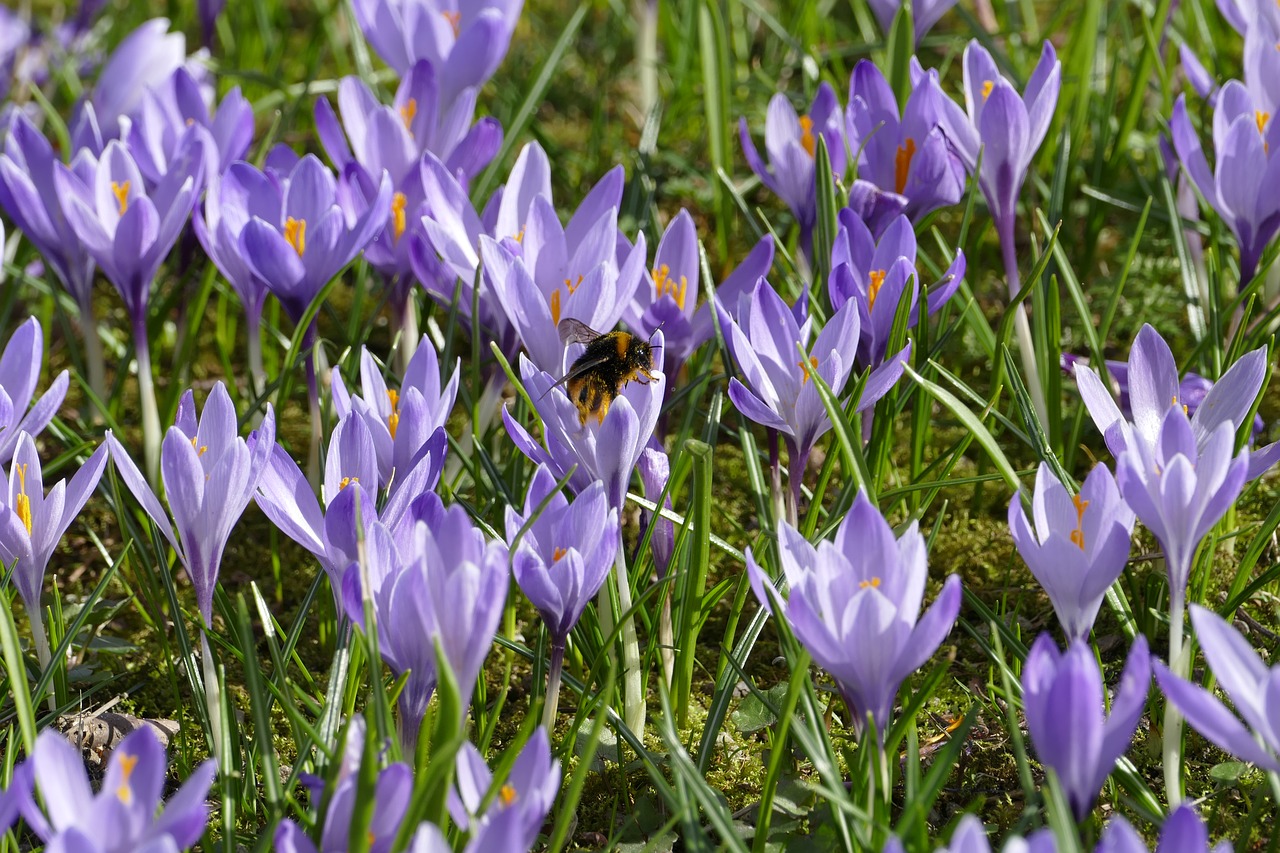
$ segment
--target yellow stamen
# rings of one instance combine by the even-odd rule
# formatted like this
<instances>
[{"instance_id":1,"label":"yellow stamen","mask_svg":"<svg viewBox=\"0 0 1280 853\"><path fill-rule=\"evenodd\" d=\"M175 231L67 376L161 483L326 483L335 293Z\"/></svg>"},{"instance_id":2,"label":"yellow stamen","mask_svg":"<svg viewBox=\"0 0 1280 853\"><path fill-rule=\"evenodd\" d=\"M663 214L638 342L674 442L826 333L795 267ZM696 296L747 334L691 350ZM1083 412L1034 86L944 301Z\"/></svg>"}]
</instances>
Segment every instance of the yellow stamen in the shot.
<instances>
[{"instance_id":1,"label":"yellow stamen","mask_svg":"<svg viewBox=\"0 0 1280 853\"><path fill-rule=\"evenodd\" d=\"M1255 113L1255 123L1260 134L1263 133L1270 117L1270 113L1259 110L1258 109Z\"/></svg>"},{"instance_id":2,"label":"yellow stamen","mask_svg":"<svg viewBox=\"0 0 1280 853\"><path fill-rule=\"evenodd\" d=\"M561 314L561 302L560 289L556 288L549 296L549 305L553 322L554 324L558 325Z\"/></svg>"},{"instance_id":3,"label":"yellow stamen","mask_svg":"<svg viewBox=\"0 0 1280 853\"><path fill-rule=\"evenodd\" d=\"M898 147L895 157L895 192L902 194L905 188L911 163L916 151L916 145L913 139L907 138L904 144Z\"/></svg>"},{"instance_id":4,"label":"yellow stamen","mask_svg":"<svg viewBox=\"0 0 1280 853\"><path fill-rule=\"evenodd\" d=\"M504 784L499 791L499 797L504 807L508 807L514 803L518 796L516 791L510 784Z\"/></svg>"},{"instance_id":5,"label":"yellow stamen","mask_svg":"<svg viewBox=\"0 0 1280 853\"><path fill-rule=\"evenodd\" d=\"M583 280L583 276L578 274L576 281L569 278L565 278L564 281L565 286L571 296L581 284Z\"/></svg>"},{"instance_id":6,"label":"yellow stamen","mask_svg":"<svg viewBox=\"0 0 1280 853\"><path fill-rule=\"evenodd\" d=\"M391 211L393 238L393 242L397 242L402 236L406 229L406 211L407 199L404 193L400 192L395 192L392 199Z\"/></svg>"},{"instance_id":7,"label":"yellow stamen","mask_svg":"<svg viewBox=\"0 0 1280 853\"><path fill-rule=\"evenodd\" d=\"M204 455L208 450L208 446L201 446L197 447L197 438L193 437L191 440L191 444L193 448L197 450L198 457Z\"/></svg>"},{"instance_id":8,"label":"yellow stamen","mask_svg":"<svg viewBox=\"0 0 1280 853\"><path fill-rule=\"evenodd\" d=\"M677 284L667 264L663 264L653 269L653 277L655 285L656 297L660 299L663 295L670 295L682 311L685 307L687 297L688 281L686 276L681 275Z\"/></svg>"},{"instance_id":9,"label":"yellow stamen","mask_svg":"<svg viewBox=\"0 0 1280 853\"><path fill-rule=\"evenodd\" d=\"M1090 502L1082 499L1077 493L1072 499L1077 515L1077 525L1070 535L1070 540L1082 550L1086 549L1083 528L1083 520L1084 514Z\"/></svg>"},{"instance_id":10,"label":"yellow stamen","mask_svg":"<svg viewBox=\"0 0 1280 853\"><path fill-rule=\"evenodd\" d=\"M815 357L810 357L807 361L803 360L796 363L801 367L803 373L802 384L807 383L811 377L811 372L817 370L818 366L818 359Z\"/></svg>"},{"instance_id":11,"label":"yellow stamen","mask_svg":"<svg viewBox=\"0 0 1280 853\"><path fill-rule=\"evenodd\" d=\"M452 27L455 39L460 35L460 25L461 13L457 11L443 11L442 14Z\"/></svg>"},{"instance_id":12,"label":"yellow stamen","mask_svg":"<svg viewBox=\"0 0 1280 853\"><path fill-rule=\"evenodd\" d=\"M131 181L127 180L122 183L111 181L111 186L112 192L118 202L119 210L119 215L123 216L126 212L128 207L128 196L131 186Z\"/></svg>"},{"instance_id":13,"label":"yellow stamen","mask_svg":"<svg viewBox=\"0 0 1280 853\"><path fill-rule=\"evenodd\" d=\"M417 113L417 103L415 98L410 98L403 106L399 108L399 112L406 129L410 129L411 124Z\"/></svg>"},{"instance_id":14,"label":"yellow stamen","mask_svg":"<svg viewBox=\"0 0 1280 853\"><path fill-rule=\"evenodd\" d=\"M557 562L561 560L568 552L568 550L564 548L556 547L553 551L553 562Z\"/></svg>"},{"instance_id":15,"label":"yellow stamen","mask_svg":"<svg viewBox=\"0 0 1280 853\"><path fill-rule=\"evenodd\" d=\"M526 227L522 226L518 232L512 237L518 244L522 244L523 238L525 234Z\"/></svg>"},{"instance_id":16,"label":"yellow stamen","mask_svg":"<svg viewBox=\"0 0 1280 853\"><path fill-rule=\"evenodd\" d=\"M815 139L812 131L813 125L812 119L808 116L802 116L798 119L801 132L801 143L803 148L811 157L815 156Z\"/></svg>"},{"instance_id":17,"label":"yellow stamen","mask_svg":"<svg viewBox=\"0 0 1280 853\"><path fill-rule=\"evenodd\" d=\"M24 463L14 466L19 478L19 493L15 498L16 511L29 536L33 533L32 515L29 498L26 492L25 479L28 464Z\"/></svg>"},{"instance_id":18,"label":"yellow stamen","mask_svg":"<svg viewBox=\"0 0 1280 853\"><path fill-rule=\"evenodd\" d=\"M881 579L878 577L873 577L869 580L860 581L859 586L860 589L873 588L879 588L881 584Z\"/></svg>"},{"instance_id":19,"label":"yellow stamen","mask_svg":"<svg viewBox=\"0 0 1280 853\"><path fill-rule=\"evenodd\" d=\"M1189 407L1185 404L1181 404L1181 407L1185 415L1189 415ZM1175 395L1172 399L1172 405L1176 406L1180 404L1177 396Z\"/></svg>"},{"instance_id":20,"label":"yellow stamen","mask_svg":"<svg viewBox=\"0 0 1280 853\"><path fill-rule=\"evenodd\" d=\"M874 304L883 285L887 274L887 270L872 270L869 275L868 297L869 309L874 309Z\"/></svg>"},{"instance_id":21,"label":"yellow stamen","mask_svg":"<svg viewBox=\"0 0 1280 853\"><path fill-rule=\"evenodd\" d=\"M994 81L988 80L983 83L981 93L982 91L982 97L984 102L990 95L994 87Z\"/></svg>"},{"instance_id":22,"label":"yellow stamen","mask_svg":"<svg viewBox=\"0 0 1280 853\"><path fill-rule=\"evenodd\" d=\"M350 485L359 483L359 477L344 477L339 484L339 489L340 491Z\"/></svg>"},{"instance_id":23,"label":"yellow stamen","mask_svg":"<svg viewBox=\"0 0 1280 853\"><path fill-rule=\"evenodd\" d=\"M386 393L390 401L391 409L387 419L388 429L390 436L394 440L397 432L400 416L398 410L399 393L393 389L388 389Z\"/></svg>"},{"instance_id":24,"label":"yellow stamen","mask_svg":"<svg viewBox=\"0 0 1280 853\"><path fill-rule=\"evenodd\" d=\"M304 255L305 246L306 221L288 217L286 220L284 231L284 236L289 245L293 247L300 258Z\"/></svg>"},{"instance_id":25,"label":"yellow stamen","mask_svg":"<svg viewBox=\"0 0 1280 853\"><path fill-rule=\"evenodd\" d=\"M121 770L122 776L121 785L116 789L116 794L121 803L127 806L132 804L133 794L129 781L138 761L138 755L120 754L118 760L118 764Z\"/></svg>"}]
</instances>

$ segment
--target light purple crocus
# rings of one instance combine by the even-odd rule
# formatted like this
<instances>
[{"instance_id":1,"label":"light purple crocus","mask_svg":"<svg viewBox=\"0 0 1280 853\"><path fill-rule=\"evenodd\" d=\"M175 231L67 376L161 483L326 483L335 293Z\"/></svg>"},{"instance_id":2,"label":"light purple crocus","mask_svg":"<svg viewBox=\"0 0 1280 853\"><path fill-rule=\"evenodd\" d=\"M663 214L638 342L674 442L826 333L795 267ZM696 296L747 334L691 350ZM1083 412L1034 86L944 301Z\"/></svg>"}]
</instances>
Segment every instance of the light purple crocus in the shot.
<instances>
[{"instance_id":1,"label":"light purple crocus","mask_svg":"<svg viewBox=\"0 0 1280 853\"><path fill-rule=\"evenodd\" d=\"M1139 635L1132 644L1123 674L1111 702L1110 713L1106 714L1103 677L1092 648L1084 641L1073 641L1063 653L1048 633L1040 633L1029 652L1022 671L1023 699L1028 731L1041 764L1055 772L1077 822L1086 818L1115 763L1127 750L1145 706L1150 682L1150 655L1145 637Z\"/></svg>"},{"instance_id":2,"label":"light purple crocus","mask_svg":"<svg viewBox=\"0 0 1280 853\"><path fill-rule=\"evenodd\" d=\"M835 90L827 82L822 82L806 115L798 115L785 94L775 94L769 102L765 128L766 164L755 148L745 116L740 119L739 136L748 165L764 185L788 205L800 226L801 243L807 253L816 219L816 189L815 172L816 142L819 135L825 140L833 173L837 179L843 179L847 169L846 143L843 117Z\"/></svg>"},{"instance_id":3,"label":"light purple crocus","mask_svg":"<svg viewBox=\"0 0 1280 853\"><path fill-rule=\"evenodd\" d=\"M1239 247L1241 278L1247 281L1253 276L1264 251L1280 229L1280 195L1270 190L1280 182L1280 158L1270 158L1270 152L1280 140L1280 131L1263 104L1258 103L1242 83L1233 80L1226 83L1218 93L1213 122L1213 140L1216 164L1212 172L1187 112L1185 95L1179 95L1170 120L1173 144L1184 167L1200 194L1219 215L1235 235Z\"/></svg>"},{"instance_id":4,"label":"light purple crocus","mask_svg":"<svg viewBox=\"0 0 1280 853\"><path fill-rule=\"evenodd\" d=\"M913 25L915 42L918 44L940 18L956 4L957 0L921 0L912 3ZM869 0L869 4L886 36L890 33L894 20L903 4L901 0Z\"/></svg>"},{"instance_id":5,"label":"light purple crocus","mask_svg":"<svg viewBox=\"0 0 1280 853\"><path fill-rule=\"evenodd\" d=\"M1190 425L1197 446L1202 452L1211 435L1223 424L1231 424L1234 433L1246 420L1268 372L1267 349L1262 347L1242 355L1202 397L1196 382L1187 388L1194 393L1190 401L1182 396L1185 380L1179 381L1177 366L1167 342L1148 324L1144 324L1133 342L1127 367L1122 376L1120 405L1116 404L1103 382L1092 368L1076 364L1073 370L1081 396L1095 424L1106 440L1108 447L1117 458L1128 447L1138 442L1152 449L1157 444L1167 410L1172 406L1181 407L1190 418ZM1280 458L1279 441L1260 449L1249 458L1249 479L1259 477Z\"/></svg>"},{"instance_id":6,"label":"light purple crocus","mask_svg":"<svg viewBox=\"0 0 1280 853\"><path fill-rule=\"evenodd\" d=\"M424 339L419 344L406 369L399 389L389 388L375 360L365 347L361 347L361 395L352 396L337 369L333 370L331 386L335 410L340 419L354 410L368 428L376 453L379 473L376 484L367 484L367 488L398 490L403 480L398 481L397 471L401 478L416 466L434 434L445 425L455 401L460 373L460 359L456 362L448 383L442 383L439 361L433 343Z\"/></svg>"},{"instance_id":7,"label":"light purple crocus","mask_svg":"<svg viewBox=\"0 0 1280 853\"><path fill-rule=\"evenodd\" d=\"M666 490L670 475L670 461L666 453L650 445L643 450L637 466L645 498L655 504ZM656 514L646 512L641 515L644 525L656 525L650 539L650 548L656 574L660 579L665 577L674 553L675 528L673 522ZM669 510L673 509L669 493L660 507ZM641 538L645 535L642 527Z\"/></svg>"},{"instance_id":8,"label":"light purple crocus","mask_svg":"<svg viewBox=\"0 0 1280 853\"><path fill-rule=\"evenodd\" d=\"M856 178L850 192L851 202L860 212L870 212L866 223L877 238L900 212L916 223L934 210L957 203L962 197L966 181L965 168L940 125L948 100L941 88L936 70L925 71L913 63L913 87L901 116L896 97L880 69L868 59L859 60L851 76L845 119L850 150L857 152Z\"/></svg>"},{"instance_id":9,"label":"light purple crocus","mask_svg":"<svg viewBox=\"0 0 1280 853\"><path fill-rule=\"evenodd\" d=\"M539 444L504 406L503 417L508 433L520 451L536 463L546 464L558 480L576 465L570 486L580 494L594 481L603 481L610 507L621 511L638 461L656 427L666 384L661 351L663 338L660 332L654 338L654 380L629 382L614 401L596 417L583 418L561 386L554 385L559 377L537 369L530 360L522 356L520 360L521 377L543 423L546 448Z\"/></svg>"},{"instance_id":10,"label":"light purple crocus","mask_svg":"<svg viewBox=\"0 0 1280 853\"><path fill-rule=\"evenodd\" d=\"M890 335L903 294L910 287L906 327L913 328L918 321L919 275L916 268L917 245L914 230L905 214L891 220L878 239L854 211L847 208L839 211L837 233L833 248L828 293L833 309L838 310L849 300L856 302L859 316L859 336L855 362L861 367L878 367L885 362ZM955 258L940 280L927 289L928 314L933 314L942 308L956 292L965 276L966 260L962 250L957 250Z\"/></svg>"},{"instance_id":11,"label":"light purple crocus","mask_svg":"<svg viewBox=\"0 0 1280 853\"><path fill-rule=\"evenodd\" d=\"M934 853L990 853L993 849L986 826L976 815L969 813L961 818L946 845L935 848ZM1057 853L1057 846L1051 829L1045 828L1034 833L1025 839L1018 836L1006 837L1002 850L1006 853ZM905 848L897 836L891 836L882 853L905 853Z\"/></svg>"},{"instance_id":12,"label":"light purple crocus","mask_svg":"<svg viewBox=\"0 0 1280 853\"><path fill-rule=\"evenodd\" d=\"M1189 609L1196 637L1217 680L1235 708L1234 714L1208 690L1175 674L1161 663L1156 662L1156 676L1163 693L1201 735L1235 757L1272 772L1280 772L1280 714L1275 685L1280 684L1280 666L1268 668L1248 640L1213 610L1192 604Z\"/></svg>"},{"instance_id":13,"label":"light purple crocus","mask_svg":"<svg viewBox=\"0 0 1280 853\"><path fill-rule=\"evenodd\" d=\"M104 64L92 91L89 102L97 125L108 139L116 138L120 119L133 112L146 92L162 85L174 71L187 62L186 39L181 31L169 32L170 20L163 18L154 18L143 23L120 42Z\"/></svg>"},{"instance_id":14,"label":"light purple crocus","mask_svg":"<svg viewBox=\"0 0 1280 853\"><path fill-rule=\"evenodd\" d=\"M506 53L523 5L522 0L356 0L353 5L357 21L366 39L387 64L403 77L418 60L427 59L436 68L441 82L441 101L447 104L463 89L482 87L497 69Z\"/></svg>"},{"instance_id":15,"label":"light purple crocus","mask_svg":"<svg viewBox=\"0 0 1280 853\"><path fill-rule=\"evenodd\" d=\"M212 45L216 29L216 20L225 7L226 0L197 0L197 11L200 22L203 41L206 46Z\"/></svg>"},{"instance_id":16,"label":"light purple crocus","mask_svg":"<svg viewBox=\"0 0 1280 853\"><path fill-rule=\"evenodd\" d=\"M1230 841L1223 841L1216 845L1210 846L1207 828L1192 806L1184 803L1171 811L1161 826L1158 841L1152 853L1233 853ZM1108 821L1095 853L1150 853L1147 843L1123 816L1115 814Z\"/></svg>"},{"instance_id":17,"label":"light purple crocus","mask_svg":"<svg viewBox=\"0 0 1280 853\"><path fill-rule=\"evenodd\" d=\"M1106 591L1117 580L1127 562L1135 516L1120 496L1111 473L1104 465L1095 465L1077 494L1071 495L1044 461L1038 469L1032 502L1034 527L1025 514L1021 489L1011 500L1008 513L1010 532L1021 556L1050 599L1068 641L1087 640Z\"/></svg>"},{"instance_id":18,"label":"light purple crocus","mask_svg":"<svg viewBox=\"0 0 1280 853\"><path fill-rule=\"evenodd\" d=\"M180 401L176 420L165 436L161 456L162 481L173 521L119 440L108 430L106 442L121 478L176 553L194 586L199 611L206 628L211 625L214 593L224 549L231 532L256 491L275 444L275 418L270 404L251 446L239 434L237 414L225 386L218 381L208 395L203 412L197 417L192 392L188 390Z\"/></svg>"},{"instance_id":19,"label":"light purple crocus","mask_svg":"<svg viewBox=\"0 0 1280 853\"><path fill-rule=\"evenodd\" d=\"M60 732L49 728L39 734L32 756L14 773L23 777L24 793L19 806L27 826L46 843L47 849L96 853L158 853L190 849L202 838L210 814L206 800L217 769L212 759L199 764L175 794L162 804L168 761L157 734L148 723L128 734L112 750L100 791L94 795L81 753ZM43 808L37 804L33 791L38 789Z\"/></svg>"},{"instance_id":20,"label":"light purple crocus","mask_svg":"<svg viewBox=\"0 0 1280 853\"><path fill-rule=\"evenodd\" d=\"M34 401L40 374L44 364L43 351L44 338L41 326L36 317L31 316L19 326L6 343L0 358L0 465L8 463L13 457L23 432L37 438L50 422L65 398L69 382L68 371L62 371L39 398Z\"/></svg>"},{"instance_id":21,"label":"light purple crocus","mask_svg":"<svg viewBox=\"0 0 1280 853\"><path fill-rule=\"evenodd\" d=\"M13 581L21 596L31 624L39 659L42 666L49 664L49 647L44 631L40 600L44 578L54 551L65 533L96 488L107 461L107 446L101 445L69 480L59 480L46 494L43 482L42 465L31 436L20 431L7 482L0 471L0 557L6 565L13 565Z\"/></svg>"},{"instance_id":22,"label":"light purple crocus","mask_svg":"<svg viewBox=\"0 0 1280 853\"><path fill-rule=\"evenodd\" d=\"M745 555L752 590L763 607L789 623L796 636L820 666L834 678L850 712L854 727L865 734L869 715L877 744L881 746L890 726L895 697L903 680L926 662L949 633L958 614L961 600L961 578L950 574L932 607L920 614L928 573L925 542L915 522L897 539L887 521L861 491L838 528L834 542L823 540L816 547L787 522L780 523L778 544L782 570L791 591L784 602L749 547Z\"/></svg>"},{"instance_id":23,"label":"light purple crocus","mask_svg":"<svg viewBox=\"0 0 1280 853\"><path fill-rule=\"evenodd\" d=\"M238 87L229 90L215 109L212 90L201 84L186 67L178 67L167 80L153 90L144 93L140 103L131 115L124 137L145 179L152 185L159 182L168 171L180 140L188 127L199 124L209 132L217 156L209 163L210 174L224 172L234 162L244 157L252 141L254 126L253 108Z\"/></svg>"},{"instance_id":24,"label":"light purple crocus","mask_svg":"<svg viewBox=\"0 0 1280 853\"><path fill-rule=\"evenodd\" d=\"M554 804L560 788L561 770L559 762L553 757L546 728L539 726L521 749L510 770L486 808L481 811L486 797L495 785L493 774L477 748L468 741L461 746L456 761L456 784L449 796L449 810L456 823L471 832L467 851L503 850L508 851L523 851L532 849L542 826Z\"/></svg>"}]
</instances>

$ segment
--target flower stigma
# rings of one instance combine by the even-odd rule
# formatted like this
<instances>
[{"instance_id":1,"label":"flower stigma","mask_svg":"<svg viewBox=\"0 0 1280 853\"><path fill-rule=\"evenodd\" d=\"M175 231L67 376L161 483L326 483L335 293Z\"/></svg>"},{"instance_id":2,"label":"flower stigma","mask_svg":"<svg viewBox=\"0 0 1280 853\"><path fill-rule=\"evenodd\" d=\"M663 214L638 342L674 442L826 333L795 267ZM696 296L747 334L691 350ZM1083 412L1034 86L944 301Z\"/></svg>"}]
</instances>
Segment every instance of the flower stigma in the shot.
<instances>
[{"instance_id":1,"label":"flower stigma","mask_svg":"<svg viewBox=\"0 0 1280 853\"><path fill-rule=\"evenodd\" d=\"M289 245L294 248L300 258L304 255L305 247L306 220L288 217L285 224L284 231L284 236Z\"/></svg>"},{"instance_id":2,"label":"flower stigma","mask_svg":"<svg viewBox=\"0 0 1280 853\"><path fill-rule=\"evenodd\" d=\"M111 190L117 201L119 209L119 215L123 216L126 212L128 207L128 196L131 186L131 180L126 180L122 183L111 181Z\"/></svg>"}]
</instances>

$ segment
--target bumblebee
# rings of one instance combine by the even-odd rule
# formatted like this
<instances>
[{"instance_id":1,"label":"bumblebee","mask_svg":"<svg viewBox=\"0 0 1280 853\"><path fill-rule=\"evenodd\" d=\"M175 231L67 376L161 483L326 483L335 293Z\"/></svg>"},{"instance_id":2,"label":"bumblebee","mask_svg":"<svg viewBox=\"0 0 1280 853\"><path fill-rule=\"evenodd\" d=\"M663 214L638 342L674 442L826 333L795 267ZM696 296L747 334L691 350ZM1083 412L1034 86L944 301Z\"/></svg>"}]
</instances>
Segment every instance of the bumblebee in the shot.
<instances>
[{"instance_id":1,"label":"bumblebee","mask_svg":"<svg viewBox=\"0 0 1280 853\"><path fill-rule=\"evenodd\" d=\"M560 338L565 345L581 343L587 348L572 364L568 373L557 381L552 388L565 383L567 395L577 408L581 426L593 415L602 424L611 404L628 382L641 379L646 383L655 379L653 372L653 346L648 342L622 330L601 334L576 319L564 318L556 325Z\"/></svg>"}]
</instances>

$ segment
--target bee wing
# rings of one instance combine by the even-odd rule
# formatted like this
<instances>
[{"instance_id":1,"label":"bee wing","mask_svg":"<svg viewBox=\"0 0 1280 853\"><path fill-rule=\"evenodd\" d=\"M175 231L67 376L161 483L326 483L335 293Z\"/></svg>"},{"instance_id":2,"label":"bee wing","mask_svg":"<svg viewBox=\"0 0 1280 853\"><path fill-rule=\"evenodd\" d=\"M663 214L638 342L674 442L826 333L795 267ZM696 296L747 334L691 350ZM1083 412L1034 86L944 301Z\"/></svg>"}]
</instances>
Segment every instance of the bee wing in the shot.
<instances>
[{"instance_id":1,"label":"bee wing","mask_svg":"<svg viewBox=\"0 0 1280 853\"><path fill-rule=\"evenodd\" d=\"M574 363L569 372L561 377L552 384L542 396L543 396L551 390L575 378L589 373L595 368L607 363L611 360L608 356L586 361L580 360Z\"/></svg>"},{"instance_id":2,"label":"bee wing","mask_svg":"<svg viewBox=\"0 0 1280 853\"><path fill-rule=\"evenodd\" d=\"M600 337L601 333L595 331L584 323L574 318L563 318L557 325L557 329L561 342L566 345L576 343L586 344Z\"/></svg>"}]
</instances>

